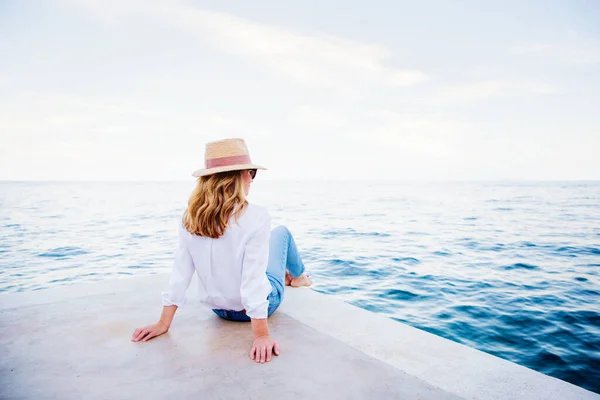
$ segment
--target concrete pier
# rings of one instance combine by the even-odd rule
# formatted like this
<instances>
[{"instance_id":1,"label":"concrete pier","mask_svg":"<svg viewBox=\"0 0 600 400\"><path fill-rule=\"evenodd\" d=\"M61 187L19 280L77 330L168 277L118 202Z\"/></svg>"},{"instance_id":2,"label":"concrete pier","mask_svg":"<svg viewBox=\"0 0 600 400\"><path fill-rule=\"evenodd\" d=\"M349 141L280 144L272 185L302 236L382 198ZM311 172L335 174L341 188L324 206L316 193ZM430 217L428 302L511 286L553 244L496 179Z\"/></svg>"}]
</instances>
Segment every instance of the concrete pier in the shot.
<instances>
[{"instance_id":1,"label":"concrete pier","mask_svg":"<svg viewBox=\"0 0 600 400\"><path fill-rule=\"evenodd\" d=\"M179 310L169 333L146 343L131 343L130 338L134 328L156 322L161 310L160 293L169 278L164 275L61 287L34 292L0 295L0 398L5 399L186 399L482 399L564 400L573 399L600 399L599 395L565 382L361 309L307 289L287 289L284 304L269 320L270 329L281 348L281 356L264 365L255 364L248 357L252 337L249 324L224 321L194 300L194 289L190 289L190 301L184 309Z\"/></svg>"}]
</instances>

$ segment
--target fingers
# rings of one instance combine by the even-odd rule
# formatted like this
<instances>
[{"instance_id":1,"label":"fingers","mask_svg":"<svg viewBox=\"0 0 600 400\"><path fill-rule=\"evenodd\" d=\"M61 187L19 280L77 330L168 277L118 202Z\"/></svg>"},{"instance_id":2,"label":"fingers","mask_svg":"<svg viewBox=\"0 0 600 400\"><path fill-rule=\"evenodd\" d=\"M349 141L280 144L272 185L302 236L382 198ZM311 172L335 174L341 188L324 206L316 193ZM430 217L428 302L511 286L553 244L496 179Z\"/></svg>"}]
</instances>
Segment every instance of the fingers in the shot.
<instances>
[{"instance_id":1,"label":"fingers","mask_svg":"<svg viewBox=\"0 0 600 400\"><path fill-rule=\"evenodd\" d=\"M154 330L149 332L148 331L148 335L143 339L143 342L145 342L157 336L156 332Z\"/></svg>"},{"instance_id":2,"label":"fingers","mask_svg":"<svg viewBox=\"0 0 600 400\"><path fill-rule=\"evenodd\" d=\"M279 346L277 342L275 342L274 345L273 350L273 354L276 354L274 355L279 356L280 350L279 351Z\"/></svg>"},{"instance_id":3,"label":"fingers","mask_svg":"<svg viewBox=\"0 0 600 400\"><path fill-rule=\"evenodd\" d=\"M262 345L257 346L253 345L250 355L250 358L256 362L257 363L264 363L266 358L266 346Z\"/></svg>"},{"instance_id":4,"label":"fingers","mask_svg":"<svg viewBox=\"0 0 600 400\"><path fill-rule=\"evenodd\" d=\"M131 339L133 341L135 341L136 336L140 333L142 329L140 328L136 328L134 332Z\"/></svg>"},{"instance_id":5,"label":"fingers","mask_svg":"<svg viewBox=\"0 0 600 400\"><path fill-rule=\"evenodd\" d=\"M145 328L139 328L134 332L134 336L132 340L135 342L139 341L141 339L148 333L145 332L147 332Z\"/></svg>"},{"instance_id":6,"label":"fingers","mask_svg":"<svg viewBox=\"0 0 600 400\"><path fill-rule=\"evenodd\" d=\"M140 341L141 340L149 334L149 331L145 329L143 330L142 330L136 339L136 341Z\"/></svg>"},{"instance_id":7,"label":"fingers","mask_svg":"<svg viewBox=\"0 0 600 400\"><path fill-rule=\"evenodd\" d=\"M133 338L131 338L135 341L139 340L140 336L141 336L143 331L144 331L144 328L137 328L133 334Z\"/></svg>"},{"instance_id":8,"label":"fingers","mask_svg":"<svg viewBox=\"0 0 600 400\"><path fill-rule=\"evenodd\" d=\"M260 363L264 363L266 360L267 346L262 345L260 351Z\"/></svg>"},{"instance_id":9,"label":"fingers","mask_svg":"<svg viewBox=\"0 0 600 400\"><path fill-rule=\"evenodd\" d=\"M272 346L267 346L266 351L266 362L270 362L272 357Z\"/></svg>"}]
</instances>

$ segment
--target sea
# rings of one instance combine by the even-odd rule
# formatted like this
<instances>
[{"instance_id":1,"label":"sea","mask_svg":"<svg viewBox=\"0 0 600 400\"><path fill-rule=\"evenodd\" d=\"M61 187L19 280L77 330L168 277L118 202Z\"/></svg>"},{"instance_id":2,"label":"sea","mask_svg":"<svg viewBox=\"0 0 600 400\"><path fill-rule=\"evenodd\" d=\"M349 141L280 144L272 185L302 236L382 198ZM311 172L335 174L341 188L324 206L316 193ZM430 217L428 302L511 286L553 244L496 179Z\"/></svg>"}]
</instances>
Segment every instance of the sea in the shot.
<instances>
[{"instance_id":1,"label":"sea","mask_svg":"<svg viewBox=\"0 0 600 400\"><path fill-rule=\"evenodd\" d=\"M600 393L600 182L452 182L260 181L260 174L252 186L249 201L269 208L274 225L286 225L294 235L302 257L315 283L313 289L354 305ZM80 283L170 272L177 238L177 226L194 181L180 182L0 182L0 302L6 293L34 291Z\"/></svg>"}]
</instances>

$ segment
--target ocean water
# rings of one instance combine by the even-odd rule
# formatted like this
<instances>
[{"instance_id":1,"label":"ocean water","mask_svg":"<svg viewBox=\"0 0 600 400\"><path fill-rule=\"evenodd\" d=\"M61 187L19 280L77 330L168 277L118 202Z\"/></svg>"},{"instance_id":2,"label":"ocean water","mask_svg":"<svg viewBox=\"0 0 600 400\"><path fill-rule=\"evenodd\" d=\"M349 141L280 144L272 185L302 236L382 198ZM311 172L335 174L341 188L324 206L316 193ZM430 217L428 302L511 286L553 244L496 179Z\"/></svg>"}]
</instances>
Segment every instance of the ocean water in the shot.
<instances>
[{"instance_id":1,"label":"ocean water","mask_svg":"<svg viewBox=\"0 0 600 400\"><path fill-rule=\"evenodd\" d=\"M275 224L285 224L291 229L315 283L314 289L405 323L498 356L600 393L600 182L504 183L389 183L339 182L261 182L259 173L249 200L269 208ZM177 223L194 182L150 183L28 183L0 182L0 302L2 293L39 290L59 285L169 272L176 243Z\"/></svg>"}]
</instances>

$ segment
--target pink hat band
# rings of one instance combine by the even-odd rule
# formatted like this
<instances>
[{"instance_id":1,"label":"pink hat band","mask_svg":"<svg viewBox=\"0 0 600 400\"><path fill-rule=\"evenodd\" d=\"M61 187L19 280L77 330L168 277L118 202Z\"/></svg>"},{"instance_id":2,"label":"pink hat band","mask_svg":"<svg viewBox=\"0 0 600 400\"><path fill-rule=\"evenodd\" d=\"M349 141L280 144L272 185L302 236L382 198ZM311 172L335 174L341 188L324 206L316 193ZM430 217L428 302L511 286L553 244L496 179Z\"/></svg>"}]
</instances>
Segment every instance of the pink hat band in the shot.
<instances>
[{"instance_id":1,"label":"pink hat band","mask_svg":"<svg viewBox=\"0 0 600 400\"><path fill-rule=\"evenodd\" d=\"M239 155L235 156L230 156L217 158L207 159L205 163L207 169L214 168L230 166L236 165L251 164L251 160L249 155Z\"/></svg>"}]
</instances>

